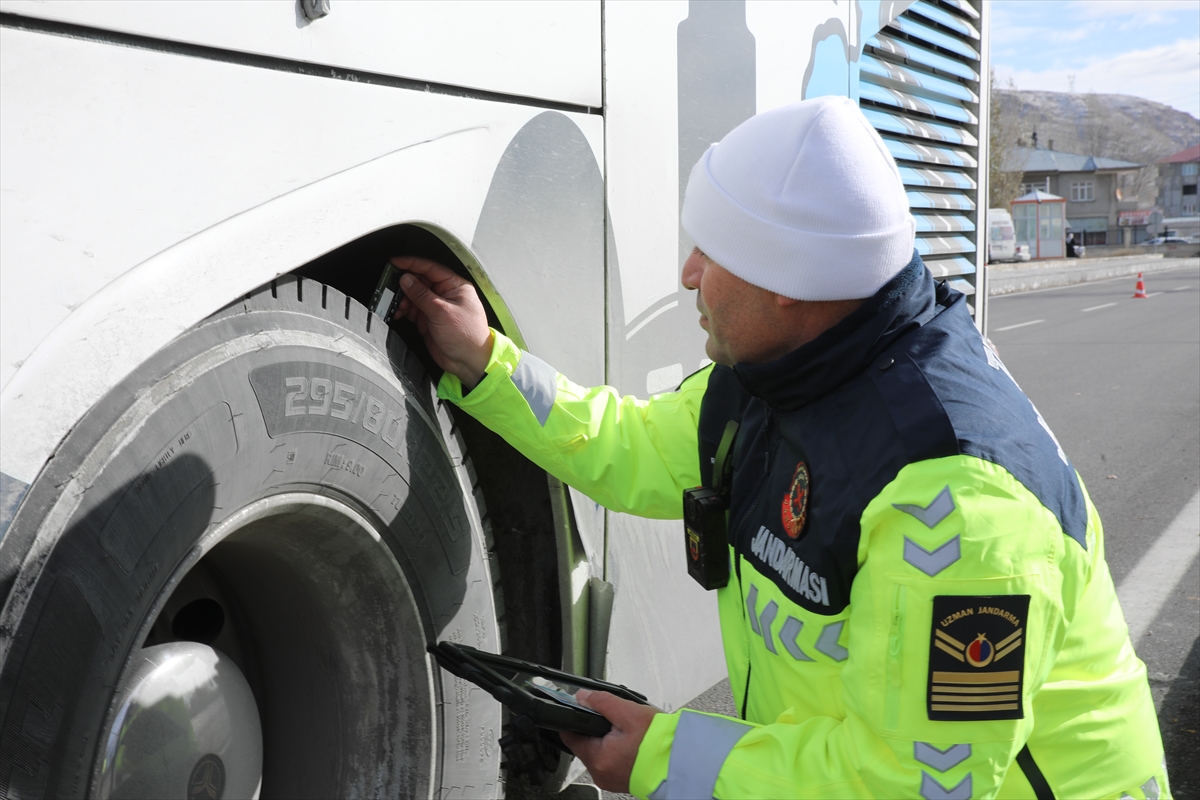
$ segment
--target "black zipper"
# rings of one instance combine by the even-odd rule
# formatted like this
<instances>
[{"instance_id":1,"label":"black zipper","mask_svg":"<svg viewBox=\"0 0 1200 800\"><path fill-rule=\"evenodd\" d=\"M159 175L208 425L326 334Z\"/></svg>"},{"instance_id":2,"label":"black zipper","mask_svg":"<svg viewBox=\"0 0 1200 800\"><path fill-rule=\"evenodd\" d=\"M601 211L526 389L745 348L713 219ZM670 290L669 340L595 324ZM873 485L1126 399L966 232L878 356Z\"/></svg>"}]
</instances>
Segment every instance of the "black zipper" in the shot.
<instances>
[{"instance_id":1,"label":"black zipper","mask_svg":"<svg viewBox=\"0 0 1200 800\"><path fill-rule=\"evenodd\" d=\"M767 489L766 477L769 476L772 456L772 445L771 434L774 420L773 413L768 406L767 413L767 420L765 428L767 443L767 449L764 473L764 479L755 500L744 515L736 524L736 529L731 541L734 547L735 567L739 593L744 614L748 613L745 601L745 596L742 585L741 574L742 549L737 545L745 522L752 519ZM752 665L748 656L747 661L747 671L740 717L746 720Z\"/></svg>"},{"instance_id":2,"label":"black zipper","mask_svg":"<svg viewBox=\"0 0 1200 800\"><path fill-rule=\"evenodd\" d=\"M766 435L767 452L764 467L764 475L769 476L774 455L773 451L774 443L772 438L772 434L774 425L774 416L773 411L769 405L767 411L767 419L765 431Z\"/></svg>"},{"instance_id":3,"label":"black zipper","mask_svg":"<svg viewBox=\"0 0 1200 800\"><path fill-rule=\"evenodd\" d=\"M767 490L767 478L769 477L772 454L772 443L770 438L774 420L772 411L768 407L767 414L767 420L765 428L767 443L766 461L764 467L764 474L759 491L755 497L754 501L741 518L734 522L734 530L730 540L735 549L735 554L740 554L741 550L738 545L746 522L752 519Z\"/></svg>"},{"instance_id":4,"label":"black zipper","mask_svg":"<svg viewBox=\"0 0 1200 800\"><path fill-rule=\"evenodd\" d=\"M747 716L748 694L750 686L750 676L752 665L748 661L747 668L747 673L740 716L740 719L745 720Z\"/></svg>"},{"instance_id":5,"label":"black zipper","mask_svg":"<svg viewBox=\"0 0 1200 800\"><path fill-rule=\"evenodd\" d=\"M745 595L743 591L741 576L741 555L735 546L735 572L738 584L739 598L741 598L742 609L744 614L748 613L745 601ZM750 678L752 666L749 657L749 646L747 652L747 671L740 714L741 719L746 719L746 714L750 684Z\"/></svg>"}]
</instances>

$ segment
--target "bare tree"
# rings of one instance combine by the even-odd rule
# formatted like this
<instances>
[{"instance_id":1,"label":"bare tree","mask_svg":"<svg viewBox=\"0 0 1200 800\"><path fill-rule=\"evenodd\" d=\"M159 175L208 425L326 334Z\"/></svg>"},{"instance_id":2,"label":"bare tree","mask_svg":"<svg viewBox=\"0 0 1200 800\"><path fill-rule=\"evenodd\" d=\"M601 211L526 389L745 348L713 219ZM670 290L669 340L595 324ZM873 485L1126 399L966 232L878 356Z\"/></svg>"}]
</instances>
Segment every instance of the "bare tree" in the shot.
<instances>
[{"instance_id":1,"label":"bare tree","mask_svg":"<svg viewBox=\"0 0 1200 800\"><path fill-rule=\"evenodd\" d=\"M1087 153L1092 156L1110 158L1150 165L1121 175L1118 180L1118 200L1152 202L1155 197L1158 172L1157 167L1153 165L1157 154L1147 145L1145 136L1123 119L1114 119L1115 115L1108 109L1102 97L1090 93L1085 96Z\"/></svg>"},{"instance_id":2,"label":"bare tree","mask_svg":"<svg viewBox=\"0 0 1200 800\"><path fill-rule=\"evenodd\" d=\"M1012 200L1018 196L1024 165L1015 163L1017 142L1020 135L1020 120L1013 115L1003 113L1002 104L996 92L997 85L994 70L989 74L990 88L988 160L988 208L1008 209ZM1010 77L1006 88L1011 91L1016 88Z\"/></svg>"},{"instance_id":3,"label":"bare tree","mask_svg":"<svg viewBox=\"0 0 1200 800\"><path fill-rule=\"evenodd\" d=\"M1122 173L1117 184L1122 202L1135 202L1139 208L1150 208L1156 203L1158 172L1156 160L1200 142L1200 121L1189 114L1152 101L1124 95L1017 90L1010 80L1006 87L993 81L991 116L993 127L991 139L993 187L989 193L992 206L997 205L999 183L996 178L997 148L1005 143L1028 146L1031 131L1036 130L1043 147L1053 140L1055 149L1063 152L1123 160L1147 166ZM1015 130L1011 133L1004 131L1005 123ZM1005 163L1001 167L1011 169L1012 165Z\"/></svg>"}]
</instances>

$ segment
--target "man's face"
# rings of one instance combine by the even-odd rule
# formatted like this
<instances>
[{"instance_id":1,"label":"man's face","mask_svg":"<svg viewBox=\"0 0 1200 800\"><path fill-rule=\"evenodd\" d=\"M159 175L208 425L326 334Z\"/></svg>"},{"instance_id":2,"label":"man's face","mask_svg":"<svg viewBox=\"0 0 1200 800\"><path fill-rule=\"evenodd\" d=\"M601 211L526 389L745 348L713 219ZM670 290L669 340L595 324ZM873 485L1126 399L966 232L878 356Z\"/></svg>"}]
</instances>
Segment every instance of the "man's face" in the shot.
<instances>
[{"instance_id":1,"label":"man's face","mask_svg":"<svg viewBox=\"0 0 1200 800\"><path fill-rule=\"evenodd\" d=\"M708 333L706 351L709 358L718 363L730 366L737 363L761 363L778 357L791 348L780 349L781 331L778 318L780 308L773 293L742 280L707 258L697 247L685 262L682 274L684 288L697 290L696 306L701 315L700 324Z\"/></svg>"}]
</instances>

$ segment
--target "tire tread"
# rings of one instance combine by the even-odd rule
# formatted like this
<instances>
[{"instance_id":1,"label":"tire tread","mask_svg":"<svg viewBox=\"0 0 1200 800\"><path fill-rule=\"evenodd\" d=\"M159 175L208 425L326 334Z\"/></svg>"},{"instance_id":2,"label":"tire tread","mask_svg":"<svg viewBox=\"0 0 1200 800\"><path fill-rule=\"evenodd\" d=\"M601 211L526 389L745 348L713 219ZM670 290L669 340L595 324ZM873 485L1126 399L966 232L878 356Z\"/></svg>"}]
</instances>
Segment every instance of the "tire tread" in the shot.
<instances>
[{"instance_id":1,"label":"tire tread","mask_svg":"<svg viewBox=\"0 0 1200 800\"><path fill-rule=\"evenodd\" d=\"M492 528L478 475L470 459L465 442L445 402L437 398L436 389L421 360L398 335L360 303L334 287L292 274L284 274L213 314L204 324L237 314L285 310L338 322L382 352L405 387L436 421L455 464L465 470L482 529L488 571L496 612L500 653L507 649L506 623L500 569Z\"/></svg>"}]
</instances>

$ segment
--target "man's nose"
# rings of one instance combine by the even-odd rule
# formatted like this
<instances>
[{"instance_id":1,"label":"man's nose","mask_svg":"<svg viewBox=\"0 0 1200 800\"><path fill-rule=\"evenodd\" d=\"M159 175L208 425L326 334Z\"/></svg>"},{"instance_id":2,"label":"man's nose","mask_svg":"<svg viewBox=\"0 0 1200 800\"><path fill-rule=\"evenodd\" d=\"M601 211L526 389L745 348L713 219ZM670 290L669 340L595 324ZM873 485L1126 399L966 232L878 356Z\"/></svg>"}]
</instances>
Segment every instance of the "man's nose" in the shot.
<instances>
[{"instance_id":1,"label":"man's nose","mask_svg":"<svg viewBox=\"0 0 1200 800\"><path fill-rule=\"evenodd\" d=\"M694 250L685 261L681 275L681 282L684 287L689 290L694 290L699 289L704 270L704 257L696 250Z\"/></svg>"}]
</instances>

